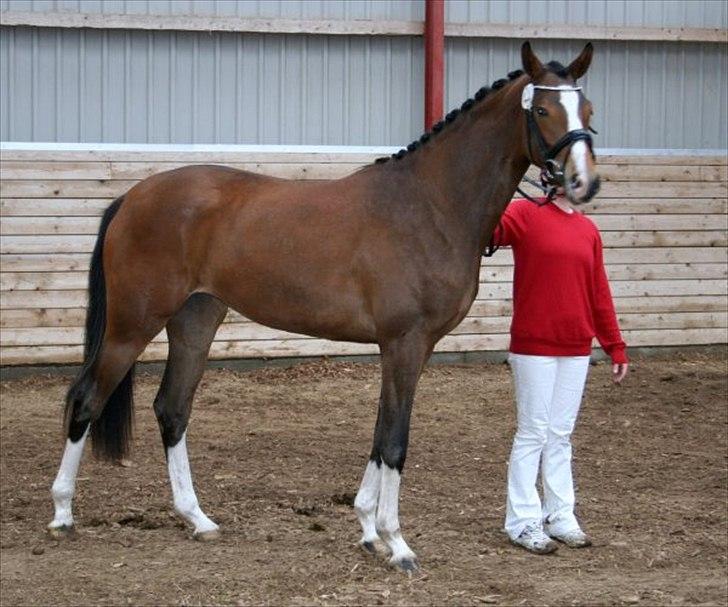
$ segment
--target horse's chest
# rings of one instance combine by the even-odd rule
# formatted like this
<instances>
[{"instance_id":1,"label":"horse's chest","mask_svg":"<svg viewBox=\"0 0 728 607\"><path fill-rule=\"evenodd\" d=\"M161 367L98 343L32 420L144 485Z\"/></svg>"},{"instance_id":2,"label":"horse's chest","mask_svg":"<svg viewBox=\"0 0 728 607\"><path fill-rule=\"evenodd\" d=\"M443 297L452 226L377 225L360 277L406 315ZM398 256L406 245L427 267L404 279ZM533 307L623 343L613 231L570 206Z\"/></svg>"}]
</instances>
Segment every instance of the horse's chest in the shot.
<instances>
[{"instance_id":1,"label":"horse's chest","mask_svg":"<svg viewBox=\"0 0 728 607\"><path fill-rule=\"evenodd\" d=\"M436 303L432 311L432 317L434 328L443 335L455 328L464 318L467 314L477 294L478 286L478 273L476 271L460 276L452 274L445 280L437 281L433 288L433 294L432 301Z\"/></svg>"}]
</instances>

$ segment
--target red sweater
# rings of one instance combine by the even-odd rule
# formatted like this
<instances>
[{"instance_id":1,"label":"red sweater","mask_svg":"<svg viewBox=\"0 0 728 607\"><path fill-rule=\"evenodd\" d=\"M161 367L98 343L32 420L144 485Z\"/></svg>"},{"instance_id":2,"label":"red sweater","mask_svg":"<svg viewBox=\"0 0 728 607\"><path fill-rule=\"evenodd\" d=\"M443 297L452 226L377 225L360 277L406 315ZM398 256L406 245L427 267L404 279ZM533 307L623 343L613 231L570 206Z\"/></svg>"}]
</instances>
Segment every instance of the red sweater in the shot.
<instances>
[{"instance_id":1,"label":"red sweater","mask_svg":"<svg viewBox=\"0 0 728 607\"><path fill-rule=\"evenodd\" d=\"M511 202L507 208L496 233L496 243L513 248L515 264L513 288L514 311L511 327L510 351L514 353L553 356L577 356L591 354L591 341L595 336L614 363L627 363L625 344L621 336L603 263L602 243L599 231L592 221L579 212L567 213L552 203L539 205L524 199Z\"/></svg>"}]
</instances>

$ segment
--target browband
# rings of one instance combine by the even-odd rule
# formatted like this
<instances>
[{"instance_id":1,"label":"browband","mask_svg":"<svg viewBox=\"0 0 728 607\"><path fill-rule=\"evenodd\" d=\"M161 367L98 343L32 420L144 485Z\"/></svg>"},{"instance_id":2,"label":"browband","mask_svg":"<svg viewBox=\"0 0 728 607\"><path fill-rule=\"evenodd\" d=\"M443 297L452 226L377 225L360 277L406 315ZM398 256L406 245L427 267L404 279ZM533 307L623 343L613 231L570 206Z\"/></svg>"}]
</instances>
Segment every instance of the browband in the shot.
<instances>
[{"instance_id":1,"label":"browband","mask_svg":"<svg viewBox=\"0 0 728 607\"><path fill-rule=\"evenodd\" d=\"M529 83L523 88L521 103L523 109L530 110L532 109L532 105L534 90L566 91L582 91L582 86L557 86L535 85Z\"/></svg>"},{"instance_id":2,"label":"browband","mask_svg":"<svg viewBox=\"0 0 728 607\"><path fill-rule=\"evenodd\" d=\"M534 85L532 85L534 89L547 90L571 91L583 90L581 86L566 86L562 85L558 86Z\"/></svg>"}]
</instances>

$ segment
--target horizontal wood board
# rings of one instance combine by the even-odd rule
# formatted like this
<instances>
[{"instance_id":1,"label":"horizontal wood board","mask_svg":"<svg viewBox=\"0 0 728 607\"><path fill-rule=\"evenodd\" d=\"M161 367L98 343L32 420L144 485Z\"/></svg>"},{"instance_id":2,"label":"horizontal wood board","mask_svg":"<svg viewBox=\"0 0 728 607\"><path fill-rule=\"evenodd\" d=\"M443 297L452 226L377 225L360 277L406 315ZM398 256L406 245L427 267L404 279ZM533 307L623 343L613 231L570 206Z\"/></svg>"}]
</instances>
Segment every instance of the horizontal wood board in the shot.
<instances>
[{"instance_id":1,"label":"horizontal wood board","mask_svg":"<svg viewBox=\"0 0 728 607\"><path fill-rule=\"evenodd\" d=\"M375 155L360 152L348 153L159 151L46 151L3 149L0 161L0 363L4 365L77 363L81 361L88 264L101 213L112 200L142 179L158 172L196 163L216 163L287 178L318 179L342 177L374 159ZM724 156L646 156L613 155L599 157L604 184L598 200L583 209L601 229L605 248L605 262L625 339L631 346L669 346L728 343L728 159ZM506 249L483 261L479 294L466 319L438 345L437 352L459 352L507 349L511 310L512 253ZM279 357L372 354L378 350L374 345L327 341L260 326L231 311L219 330L211 352L211 358ZM166 354L166 335L162 331L144 352L142 360L162 360Z\"/></svg>"},{"instance_id":2,"label":"horizontal wood board","mask_svg":"<svg viewBox=\"0 0 728 607\"><path fill-rule=\"evenodd\" d=\"M288 34L366 36L422 36L426 25L421 21L387 20L300 19L202 15L115 14L111 13L35 11L2 11L3 25L63 28L78 28L256 33L261 34ZM726 43L725 29L706 27L648 27L583 24L558 25L549 23L529 24L458 22L449 22L444 25L444 35L448 37L474 38L598 40Z\"/></svg>"}]
</instances>

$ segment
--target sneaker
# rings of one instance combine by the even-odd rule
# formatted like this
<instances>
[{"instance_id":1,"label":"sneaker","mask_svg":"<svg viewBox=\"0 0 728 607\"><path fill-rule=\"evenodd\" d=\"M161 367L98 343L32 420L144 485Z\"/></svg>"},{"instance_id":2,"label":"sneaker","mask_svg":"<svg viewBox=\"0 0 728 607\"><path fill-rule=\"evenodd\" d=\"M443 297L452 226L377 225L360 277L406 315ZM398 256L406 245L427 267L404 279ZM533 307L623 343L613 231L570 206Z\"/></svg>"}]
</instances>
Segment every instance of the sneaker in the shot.
<instances>
[{"instance_id":1,"label":"sneaker","mask_svg":"<svg viewBox=\"0 0 728 607\"><path fill-rule=\"evenodd\" d=\"M548 554L558 550L558 545L549 536L545 534L542 528L536 524L528 524L519 536L511 541L516 545L520 546L531 552L538 554Z\"/></svg>"},{"instance_id":2,"label":"sneaker","mask_svg":"<svg viewBox=\"0 0 728 607\"><path fill-rule=\"evenodd\" d=\"M552 538L561 542L571 548L580 548L587 547L592 545L592 540L580 529L578 528L574 530L563 532L555 532L549 531L548 535Z\"/></svg>"}]
</instances>

